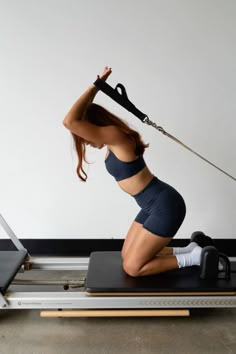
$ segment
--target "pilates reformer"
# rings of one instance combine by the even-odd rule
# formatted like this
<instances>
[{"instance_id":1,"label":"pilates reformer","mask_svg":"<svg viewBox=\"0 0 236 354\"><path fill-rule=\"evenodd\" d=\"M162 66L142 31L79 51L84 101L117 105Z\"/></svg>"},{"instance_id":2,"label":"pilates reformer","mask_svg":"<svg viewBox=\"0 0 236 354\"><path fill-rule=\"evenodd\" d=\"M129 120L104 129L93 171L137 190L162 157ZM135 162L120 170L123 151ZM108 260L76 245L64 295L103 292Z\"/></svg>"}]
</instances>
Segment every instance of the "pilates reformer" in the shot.
<instances>
[{"instance_id":1,"label":"pilates reformer","mask_svg":"<svg viewBox=\"0 0 236 354\"><path fill-rule=\"evenodd\" d=\"M137 278L130 277L123 271L121 253L116 251L108 252L92 252L89 259L45 257L37 258L31 257L27 251L1 215L0 216L0 223L16 247L16 251L0 251L0 309L4 310L17 309L41 309L41 317L80 317L157 316L189 316L191 308L207 308L236 307L236 263L217 250L212 239L201 232L192 233L191 240L203 247L200 266L179 269L156 275ZM221 169L168 133L149 119L147 115L138 110L129 100L124 85L118 84L115 89L99 78L94 84L102 91L145 123L151 126L181 145L235 181L236 178ZM84 279L68 280L23 280L15 279L18 273L35 269L46 270L86 270L87 274ZM44 291L46 287L50 287L49 291ZM219 270L219 263L224 268Z\"/></svg>"},{"instance_id":2,"label":"pilates reformer","mask_svg":"<svg viewBox=\"0 0 236 354\"><path fill-rule=\"evenodd\" d=\"M31 257L20 241L2 216L0 214L0 223L15 246L16 251L0 251L0 310L27 309L41 309L41 317L88 317L175 316L189 316L191 308L209 308L236 307L236 264L225 255L220 253L214 245L214 240L200 232L193 233L191 239L203 247L201 265L189 268L184 268L152 276L137 278L130 277L123 270L122 266L121 253L117 251L107 252L92 252L89 259L79 258ZM17 279L16 275L33 269L48 270L82 270L87 272L85 279L53 280ZM218 266L220 261L223 269L219 271Z\"/></svg>"}]
</instances>

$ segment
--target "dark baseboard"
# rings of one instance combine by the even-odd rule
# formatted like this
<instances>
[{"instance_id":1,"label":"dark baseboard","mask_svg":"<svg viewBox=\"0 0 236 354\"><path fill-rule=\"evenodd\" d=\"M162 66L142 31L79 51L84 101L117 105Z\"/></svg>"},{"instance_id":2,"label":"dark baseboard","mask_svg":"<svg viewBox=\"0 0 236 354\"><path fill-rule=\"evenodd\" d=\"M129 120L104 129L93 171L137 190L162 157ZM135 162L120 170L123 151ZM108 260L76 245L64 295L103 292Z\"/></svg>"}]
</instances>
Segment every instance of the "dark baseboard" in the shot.
<instances>
[{"instance_id":1,"label":"dark baseboard","mask_svg":"<svg viewBox=\"0 0 236 354\"><path fill-rule=\"evenodd\" d=\"M124 240L122 239L19 239L23 245L28 251L31 256L58 256L65 257L69 256L78 257L88 257L92 252L99 251L121 251ZM225 254L230 257L236 257L236 239L214 239L214 243L217 249L221 252ZM0 239L0 250L16 250L11 240L7 239ZM170 246L177 247L184 247L189 243L189 239L173 239L170 244Z\"/></svg>"}]
</instances>

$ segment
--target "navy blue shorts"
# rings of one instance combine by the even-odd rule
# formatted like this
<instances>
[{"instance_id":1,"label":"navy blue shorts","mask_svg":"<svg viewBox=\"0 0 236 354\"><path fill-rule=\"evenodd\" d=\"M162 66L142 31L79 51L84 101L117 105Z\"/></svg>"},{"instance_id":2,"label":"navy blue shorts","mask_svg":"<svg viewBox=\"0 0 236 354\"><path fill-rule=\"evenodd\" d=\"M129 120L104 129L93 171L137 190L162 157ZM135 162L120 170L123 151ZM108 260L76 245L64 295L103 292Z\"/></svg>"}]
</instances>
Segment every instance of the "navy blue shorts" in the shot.
<instances>
[{"instance_id":1,"label":"navy blue shorts","mask_svg":"<svg viewBox=\"0 0 236 354\"><path fill-rule=\"evenodd\" d=\"M136 222L143 224L143 227L152 233L162 237L172 237L176 234L184 219L186 214L186 208L184 200L180 194L171 186L155 177L154 177L148 185L140 192L133 197L141 208L141 210L135 219Z\"/></svg>"}]
</instances>

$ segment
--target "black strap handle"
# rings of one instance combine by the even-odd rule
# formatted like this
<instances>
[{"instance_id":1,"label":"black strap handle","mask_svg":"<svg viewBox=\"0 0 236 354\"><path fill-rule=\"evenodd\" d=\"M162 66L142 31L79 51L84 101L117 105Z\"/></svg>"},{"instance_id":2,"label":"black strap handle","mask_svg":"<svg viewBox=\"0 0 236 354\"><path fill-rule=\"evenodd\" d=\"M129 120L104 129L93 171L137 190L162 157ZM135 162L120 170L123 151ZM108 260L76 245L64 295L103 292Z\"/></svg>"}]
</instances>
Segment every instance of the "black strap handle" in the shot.
<instances>
[{"instance_id":1,"label":"black strap handle","mask_svg":"<svg viewBox=\"0 0 236 354\"><path fill-rule=\"evenodd\" d=\"M125 87L120 83L118 83L114 90L109 84L107 84L104 80L98 79L94 82L95 86L119 104L132 113L143 122L147 116L147 115L142 112L136 108L134 104L128 99L127 93ZM121 91L121 95L118 90L119 88Z\"/></svg>"}]
</instances>

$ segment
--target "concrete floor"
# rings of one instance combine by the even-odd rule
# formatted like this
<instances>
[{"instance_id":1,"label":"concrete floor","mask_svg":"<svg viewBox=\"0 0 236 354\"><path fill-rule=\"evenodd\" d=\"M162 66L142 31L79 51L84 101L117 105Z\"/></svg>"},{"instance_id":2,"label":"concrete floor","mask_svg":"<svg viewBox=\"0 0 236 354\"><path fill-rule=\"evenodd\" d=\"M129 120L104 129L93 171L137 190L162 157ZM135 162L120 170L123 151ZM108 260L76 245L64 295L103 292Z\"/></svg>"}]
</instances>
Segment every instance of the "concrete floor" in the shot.
<instances>
[{"instance_id":1,"label":"concrete floor","mask_svg":"<svg viewBox=\"0 0 236 354\"><path fill-rule=\"evenodd\" d=\"M203 354L207 353L222 354L236 353L236 309L192 309L190 317L166 318L161 317L157 318L39 318L39 310L8 310L0 311L0 354L75 354L116 354L121 353L154 354ZM34 277L31 271L19 275L15 278L46 278L45 274L48 273L47 279L55 278L55 272L46 272L34 271ZM57 279L65 279L78 277L78 272L57 272Z\"/></svg>"}]
</instances>

